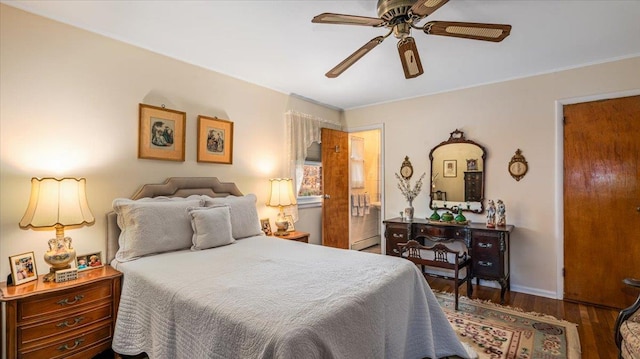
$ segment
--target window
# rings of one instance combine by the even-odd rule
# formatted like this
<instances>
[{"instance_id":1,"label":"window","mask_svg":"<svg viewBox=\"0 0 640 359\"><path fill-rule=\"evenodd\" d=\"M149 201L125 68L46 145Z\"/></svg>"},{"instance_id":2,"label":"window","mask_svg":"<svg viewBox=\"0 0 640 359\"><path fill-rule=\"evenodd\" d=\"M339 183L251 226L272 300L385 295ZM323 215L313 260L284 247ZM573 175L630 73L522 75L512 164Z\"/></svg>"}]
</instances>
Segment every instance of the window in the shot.
<instances>
[{"instance_id":1,"label":"window","mask_svg":"<svg viewBox=\"0 0 640 359\"><path fill-rule=\"evenodd\" d=\"M303 167L304 171L301 187L298 193L298 197L321 196L322 194L322 164L319 162L310 161L306 161Z\"/></svg>"},{"instance_id":2,"label":"window","mask_svg":"<svg viewBox=\"0 0 640 359\"><path fill-rule=\"evenodd\" d=\"M303 167L303 178L297 195L298 205L301 207L309 207L320 206L322 202L322 196L323 192L322 185L322 174L321 151L320 143L314 142L308 149L306 158Z\"/></svg>"}]
</instances>

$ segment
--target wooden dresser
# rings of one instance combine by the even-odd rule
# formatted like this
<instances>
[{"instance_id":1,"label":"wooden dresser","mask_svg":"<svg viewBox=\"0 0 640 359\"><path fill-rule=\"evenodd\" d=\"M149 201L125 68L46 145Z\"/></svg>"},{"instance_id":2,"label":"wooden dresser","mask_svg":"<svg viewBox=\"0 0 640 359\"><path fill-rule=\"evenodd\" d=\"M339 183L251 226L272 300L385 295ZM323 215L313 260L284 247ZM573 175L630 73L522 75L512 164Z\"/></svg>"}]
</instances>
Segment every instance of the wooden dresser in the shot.
<instances>
[{"instance_id":1,"label":"wooden dresser","mask_svg":"<svg viewBox=\"0 0 640 359\"><path fill-rule=\"evenodd\" d=\"M509 250L510 234L515 227L511 225L492 229L486 227L485 223L471 223L467 225L444 224L431 222L425 219L414 219L410 222L404 221L400 218L394 218L385 221L386 255L400 256L397 244L406 242L410 239L414 239L423 244L426 239L437 242L453 239L464 239L472 259L472 276L476 278L476 284L480 279L500 282L501 290L501 299L504 303L505 292L510 289L510 261Z\"/></svg>"},{"instance_id":2,"label":"wooden dresser","mask_svg":"<svg viewBox=\"0 0 640 359\"><path fill-rule=\"evenodd\" d=\"M38 280L16 286L7 286L6 282L0 283L0 300L5 308L3 320L6 326L6 358L90 358L110 348L112 340L120 294L122 274L109 266L79 272L78 279L61 283L43 282L41 275Z\"/></svg>"}]
</instances>

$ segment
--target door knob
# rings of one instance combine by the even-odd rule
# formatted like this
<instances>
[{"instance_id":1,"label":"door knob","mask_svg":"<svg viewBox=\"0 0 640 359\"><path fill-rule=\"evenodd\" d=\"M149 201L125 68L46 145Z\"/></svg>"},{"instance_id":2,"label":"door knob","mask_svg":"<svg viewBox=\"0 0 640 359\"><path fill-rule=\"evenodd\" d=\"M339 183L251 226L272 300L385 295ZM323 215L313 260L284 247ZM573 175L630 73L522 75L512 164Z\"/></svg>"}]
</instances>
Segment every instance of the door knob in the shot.
<instances>
[{"instance_id":1,"label":"door knob","mask_svg":"<svg viewBox=\"0 0 640 359\"><path fill-rule=\"evenodd\" d=\"M323 198L326 199L330 199L330 195L328 194L324 194Z\"/></svg>"}]
</instances>

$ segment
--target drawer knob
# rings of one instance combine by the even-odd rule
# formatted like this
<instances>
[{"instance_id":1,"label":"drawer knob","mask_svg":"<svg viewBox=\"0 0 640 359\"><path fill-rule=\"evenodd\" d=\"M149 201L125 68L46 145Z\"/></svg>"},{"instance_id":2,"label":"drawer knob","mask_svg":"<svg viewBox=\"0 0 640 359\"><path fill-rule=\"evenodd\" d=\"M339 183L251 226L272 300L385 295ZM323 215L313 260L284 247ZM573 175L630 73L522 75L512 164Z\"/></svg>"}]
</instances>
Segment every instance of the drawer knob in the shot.
<instances>
[{"instance_id":1,"label":"drawer knob","mask_svg":"<svg viewBox=\"0 0 640 359\"><path fill-rule=\"evenodd\" d=\"M57 304L61 305L62 306L75 304L76 303L84 298L84 295L76 295L73 301L69 301L69 300L70 299L66 298L57 302Z\"/></svg>"},{"instance_id":2,"label":"drawer knob","mask_svg":"<svg viewBox=\"0 0 640 359\"><path fill-rule=\"evenodd\" d=\"M67 320L56 325L56 326L60 328L65 327L72 327L76 325L81 321L84 320L84 317L79 317L75 318L73 323L71 324L70 325L68 320Z\"/></svg>"},{"instance_id":3,"label":"drawer knob","mask_svg":"<svg viewBox=\"0 0 640 359\"><path fill-rule=\"evenodd\" d=\"M492 243L488 243L480 242L479 244L478 242L478 247L483 248L490 248L494 245Z\"/></svg>"},{"instance_id":4,"label":"drawer knob","mask_svg":"<svg viewBox=\"0 0 640 359\"><path fill-rule=\"evenodd\" d=\"M404 235L403 234L393 233L393 237L396 238L404 238Z\"/></svg>"},{"instance_id":5,"label":"drawer knob","mask_svg":"<svg viewBox=\"0 0 640 359\"><path fill-rule=\"evenodd\" d=\"M478 265L486 267L490 267L494 264L492 262L484 261L478 261Z\"/></svg>"},{"instance_id":6,"label":"drawer knob","mask_svg":"<svg viewBox=\"0 0 640 359\"><path fill-rule=\"evenodd\" d=\"M58 347L58 349L59 351L72 350L79 346L83 341L84 343L84 339L80 338L79 338L74 341L74 345L70 347L68 344Z\"/></svg>"}]
</instances>

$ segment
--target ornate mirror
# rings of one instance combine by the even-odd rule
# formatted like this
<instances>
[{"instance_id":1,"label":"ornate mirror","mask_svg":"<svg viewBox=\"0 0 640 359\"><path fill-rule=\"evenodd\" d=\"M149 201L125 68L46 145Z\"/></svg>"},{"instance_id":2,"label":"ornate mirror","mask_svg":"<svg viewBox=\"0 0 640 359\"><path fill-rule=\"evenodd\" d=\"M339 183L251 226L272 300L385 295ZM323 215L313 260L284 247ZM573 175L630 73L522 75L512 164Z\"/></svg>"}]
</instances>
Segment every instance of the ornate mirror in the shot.
<instances>
[{"instance_id":1,"label":"ornate mirror","mask_svg":"<svg viewBox=\"0 0 640 359\"><path fill-rule=\"evenodd\" d=\"M483 201L484 197L485 169L485 163L486 153L484 148L473 141L465 139L463 132L456 129L450 136L448 140L441 143L432 149L429 155L431 163L431 186L430 209L450 209L455 206L465 211L480 213L484 211Z\"/></svg>"}]
</instances>

